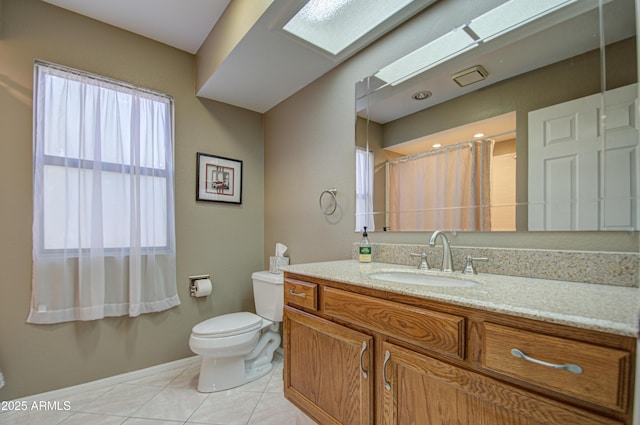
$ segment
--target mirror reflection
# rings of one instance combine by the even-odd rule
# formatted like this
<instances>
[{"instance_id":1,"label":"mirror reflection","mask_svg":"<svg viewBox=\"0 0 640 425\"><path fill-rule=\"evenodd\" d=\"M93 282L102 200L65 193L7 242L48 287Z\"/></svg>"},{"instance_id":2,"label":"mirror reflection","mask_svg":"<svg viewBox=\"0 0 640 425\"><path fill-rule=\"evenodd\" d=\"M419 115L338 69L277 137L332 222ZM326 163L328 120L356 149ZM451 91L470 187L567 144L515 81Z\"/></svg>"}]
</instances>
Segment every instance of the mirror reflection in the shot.
<instances>
[{"instance_id":1,"label":"mirror reflection","mask_svg":"<svg viewBox=\"0 0 640 425\"><path fill-rule=\"evenodd\" d=\"M392 231L431 231L436 229L463 231L561 230L636 230L638 226L637 192L638 182L637 69L635 10L634 0L592 1L543 1L523 8L520 0L489 2L467 2L473 17L461 16L451 32L425 41L426 45L356 84L357 121L356 126L356 232L366 225L369 229ZM446 2L436 5L444 9L450 3Z\"/></svg>"}]
</instances>

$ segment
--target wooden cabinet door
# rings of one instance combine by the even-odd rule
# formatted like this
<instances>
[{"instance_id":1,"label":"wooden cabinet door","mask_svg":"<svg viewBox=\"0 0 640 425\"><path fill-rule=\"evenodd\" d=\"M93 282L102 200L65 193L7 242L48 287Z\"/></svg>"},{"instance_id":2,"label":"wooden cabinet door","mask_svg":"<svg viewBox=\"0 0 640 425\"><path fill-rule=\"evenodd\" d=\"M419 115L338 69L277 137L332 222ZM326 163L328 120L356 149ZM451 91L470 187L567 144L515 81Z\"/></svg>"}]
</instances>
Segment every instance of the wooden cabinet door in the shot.
<instances>
[{"instance_id":1,"label":"wooden cabinet door","mask_svg":"<svg viewBox=\"0 0 640 425\"><path fill-rule=\"evenodd\" d=\"M373 377L370 369L373 365L373 337L300 311L287 306L284 310L284 396L302 409L320 424L349 425L368 425L373 423Z\"/></svg>"},{"instance_id":2,"label":"wooden cabinet door","mask_svg":"<svg viewBox=\"0 0 640 425\"><path fill-rule=\"evenodd\" d=\"M590 413L500 382L492 378L481 375L385 342L382 355L384 360L380 371L382 378L381 398L383 405L383 419L381 423L385 425L484 425L492 424L509 425L611 425L623 423Z\"/></svg>"}]
</instances>

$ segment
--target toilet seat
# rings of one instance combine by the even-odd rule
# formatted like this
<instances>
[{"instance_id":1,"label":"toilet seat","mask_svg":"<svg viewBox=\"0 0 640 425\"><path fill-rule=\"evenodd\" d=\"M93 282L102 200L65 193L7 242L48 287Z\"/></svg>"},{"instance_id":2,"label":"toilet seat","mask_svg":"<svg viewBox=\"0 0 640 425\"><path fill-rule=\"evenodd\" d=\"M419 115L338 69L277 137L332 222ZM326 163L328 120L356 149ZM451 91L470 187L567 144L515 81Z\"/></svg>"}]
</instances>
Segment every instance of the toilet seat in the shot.
<instances>
[{"instance_id":1,"label":"toilet seat","mask_svg":"<svg viewBox=\"0 0 640 425\"><path fill-rule=\"evenodd\" d=\"M194 326L192 330L192 335L202 338L219 338L237 335L251 332L260 329L263 324L263 318L255 314L248 312L240 312L236 313L232 313L219 316L206 320Z\"/></svg>"}]
</instances>

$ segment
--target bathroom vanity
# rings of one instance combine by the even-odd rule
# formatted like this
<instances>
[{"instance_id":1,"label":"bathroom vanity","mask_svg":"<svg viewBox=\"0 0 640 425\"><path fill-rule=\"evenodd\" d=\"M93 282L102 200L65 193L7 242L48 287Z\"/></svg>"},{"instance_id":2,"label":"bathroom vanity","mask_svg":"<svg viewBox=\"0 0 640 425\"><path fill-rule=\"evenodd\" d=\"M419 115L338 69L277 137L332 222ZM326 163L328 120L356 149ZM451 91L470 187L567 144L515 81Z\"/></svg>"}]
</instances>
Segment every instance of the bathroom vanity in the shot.
<instances>
[{"instance_id":1,"label":"bathroom vanity","mask_svg":"<svg viewBox=\"0 0 640 425\"><path fill-rule=\"evenodd\" d=\"M363 264L350 260L290 266L286 268L284 288L284 392L286 397L320 424L454 424L559 425L632 424L638 321L638 288L620 287L484 274L464 278L474 281L474 286L456 287L425 286L381 281L369 277L376 272L396 271L419 273L414 267L380 263Z\"/></svg>"}]
</instances>

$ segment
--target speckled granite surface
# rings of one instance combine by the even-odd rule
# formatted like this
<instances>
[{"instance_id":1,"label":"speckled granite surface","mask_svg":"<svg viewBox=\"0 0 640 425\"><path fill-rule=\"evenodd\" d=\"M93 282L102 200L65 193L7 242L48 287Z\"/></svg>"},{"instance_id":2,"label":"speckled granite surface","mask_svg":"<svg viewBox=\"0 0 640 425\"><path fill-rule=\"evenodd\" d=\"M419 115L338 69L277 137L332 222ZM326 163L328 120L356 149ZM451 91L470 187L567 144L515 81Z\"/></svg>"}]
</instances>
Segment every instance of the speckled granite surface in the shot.
<instances>
[{"instance_id":1,"label":"speckled granite surface","mask_svg":"<svg viewBox=\"0 0 640 425\"><path fill-rule=\"evenodd\" d=\"M571 251L519 249L462 247L452 247L454 270L460 270L464 268L466 256L481 257L489 257L489 262L475 262L477 272L525 277L632 287L640 287L640 254L634 253ZM442 260L442 246L431 248L426 245L384 244L372 244L374 261L393 264L418 265L420 260L411 256L411 253L427 252L429 265L433 268L440 268ZM357 259L358 243L353 243L352 258Z\"/></svg>"},{"instance_id":2,"label":"speckled granite surface","mask_svg":"<svg viewBox=\"0 0 640 425\"><path fill-rule=\"evenodd\" d=\"M421 272L411 266L375 262L366 264L351 260L346 260L285 266L283 270L294 273L407 295L516 316L627 336L638 337L640 324L640 289L627 287L591 284L575 282L527 278L481 273L475 276L463 276L459 273L447 274L440 272ZM429 273L439 276L449 276L475 281L477 285L470 287L431 287L409 284L393 283L369 278L371 272L401 270L413 273Z\"/></svg>"}]
</instances>

